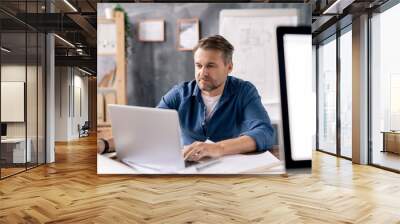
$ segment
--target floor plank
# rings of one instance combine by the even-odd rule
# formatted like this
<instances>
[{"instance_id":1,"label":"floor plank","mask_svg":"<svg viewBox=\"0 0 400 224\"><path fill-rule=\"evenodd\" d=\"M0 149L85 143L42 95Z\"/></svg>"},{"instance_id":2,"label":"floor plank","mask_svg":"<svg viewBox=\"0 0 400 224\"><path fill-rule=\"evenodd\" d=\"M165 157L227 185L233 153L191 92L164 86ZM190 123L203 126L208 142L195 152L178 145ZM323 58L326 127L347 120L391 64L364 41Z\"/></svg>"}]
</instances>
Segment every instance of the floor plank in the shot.
<instances>
[{"instance_id":1,"label":"floor plank","mask_svg":"<svg viewBox=\"0 0 400 224\"><path fill-rule=\"evenodd\" d=\"M369 166L356 165L347 160L341 159L319 152L314 152L312 174L289 175L288 177L276 176L173 176L130 176L126 175L110 176L100 176L96 174L96 137L92 136L68 144L60 143L56 144L56 163L42 166L0 181L0 223L212 223L400 223L400 175Z\"/></svg>"}]
</instances>

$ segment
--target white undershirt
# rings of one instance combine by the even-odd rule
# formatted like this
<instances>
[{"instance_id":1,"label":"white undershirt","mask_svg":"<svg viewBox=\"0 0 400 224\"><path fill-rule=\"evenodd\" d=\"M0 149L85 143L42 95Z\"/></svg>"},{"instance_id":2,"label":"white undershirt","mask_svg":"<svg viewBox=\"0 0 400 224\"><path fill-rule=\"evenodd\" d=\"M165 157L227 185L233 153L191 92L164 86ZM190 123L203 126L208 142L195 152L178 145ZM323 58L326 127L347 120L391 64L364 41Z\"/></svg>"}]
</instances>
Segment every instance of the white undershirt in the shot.
<instances>
[{"instance_id":1,"label":"white undershirt","mask_svg":"<svg viewBox=\"0 0 400 224\"><path fill-rule=\"evenodd\" d=\"M202 98L204 103L206 107L206 121L208 121L212 116L214 112L216 106L221 96L222 95L214 96L215 97L206 96L202 94Z\"/></svg>"}]
</instances>

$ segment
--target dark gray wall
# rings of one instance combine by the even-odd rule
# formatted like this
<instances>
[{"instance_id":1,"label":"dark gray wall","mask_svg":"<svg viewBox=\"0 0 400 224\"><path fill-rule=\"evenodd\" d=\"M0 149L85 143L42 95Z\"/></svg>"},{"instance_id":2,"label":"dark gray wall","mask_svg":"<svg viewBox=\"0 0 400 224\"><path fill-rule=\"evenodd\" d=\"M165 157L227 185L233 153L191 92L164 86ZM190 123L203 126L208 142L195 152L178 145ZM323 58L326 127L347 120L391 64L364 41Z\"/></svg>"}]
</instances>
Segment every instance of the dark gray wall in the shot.
<instances>
[{"instance_id":1,"label":"dark gray wall","mask_svg":"<svg viewBox=\"0 0 400 224\"><path fill-rule=\"evenodd\" d=\"M200 21L200 38L211 35L218 34L219 26L219 14L222 9L240 9L263 8L297 8L299 11L299 24L304 25L311 25L311 8L309 4L237 3L188 3L184 4L180 3L127 3L121 5L128 14L133 30L134 39L130 40L131 47L131 51L128 55L128 60L127 69L128 73L127 78L128 104L133 105L153 107L157 105L160 99L171 87L180 82L194 79L194 74L193 53L190 51L176 51L176 25L178 19L198 17ZM165 20L165 41L156 43L146 42L139 42L137 39L137 33L138 21L145 19L158 19L161 18ZM115 4L105 3L98 5L98 15L103 17L105 8L115 6Z\"/></svg>"}]
</instances>

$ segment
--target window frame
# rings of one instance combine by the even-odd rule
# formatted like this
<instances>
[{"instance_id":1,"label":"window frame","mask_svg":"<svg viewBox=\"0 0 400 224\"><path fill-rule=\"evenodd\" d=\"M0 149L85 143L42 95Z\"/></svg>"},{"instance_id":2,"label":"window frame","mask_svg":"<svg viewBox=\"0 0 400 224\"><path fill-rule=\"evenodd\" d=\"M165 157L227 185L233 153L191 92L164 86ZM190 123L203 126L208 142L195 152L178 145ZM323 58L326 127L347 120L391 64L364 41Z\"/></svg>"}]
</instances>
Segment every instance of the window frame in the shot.
<instances>
[{"instance_id":1,"label":"window frame","mask_svg":"<svg viewBox=\"0 0 400 224\"><path fill-rule=\"evenodd\" d=\"M352 161L352 158L342 155L341 150L341 128L340 107L341 99L340 95L341 91L340 87L341 81L340 52L340 37L348 32L352 32L352 21L343 27L339 29L335 32L323 39L317 41L316 46L316 90L317 94L316 103L317 103L316 108L316 115L317 119L316 126L316 150L325 153ZM320 75L319 72L319 52L318 50L320 46L328 43L332 41L336 41L336 62L335 60L336 66L336 152L334 153L330 152L319 147L319 141L320 131L318 127L319 125L319 87L320 89L319 82ZM348 21L348 18L344 17L343 20ZM332 25L336 27L336 24Z\"/></svg>"},{"instance_id":2,"label":"window frame","mask_svg":"<svg viewBox=\"0 0 400 224\"><path fill-rule=\"evenodd\" d=\"M369 11L368 12L368 51L368 127L368 165L396 173L400 173L400 170L399 170L382 165L373 162L373 138L372 121L373 117L372 110L372 93L373 95L372 80L373 76L372 71L372 53L373 55L372 46L372 40L373 42L372 33L372 20L374 15L381 14L395 6L400 4L400 0L388 0L383 4Z\"/></svg>"}]
</instances>

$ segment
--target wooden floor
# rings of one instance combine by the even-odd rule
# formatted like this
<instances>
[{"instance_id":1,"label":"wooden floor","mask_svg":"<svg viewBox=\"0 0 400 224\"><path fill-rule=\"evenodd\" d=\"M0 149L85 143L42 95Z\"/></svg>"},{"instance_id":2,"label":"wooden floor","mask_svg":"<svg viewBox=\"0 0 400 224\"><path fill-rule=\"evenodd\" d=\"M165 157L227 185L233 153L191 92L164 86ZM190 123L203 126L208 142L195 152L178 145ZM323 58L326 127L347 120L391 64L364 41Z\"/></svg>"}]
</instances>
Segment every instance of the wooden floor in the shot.
<instances>
[{"instance_id":1,"label":"wooden floor","mask_svg":"<svg viewBox=\"0 0 400 224\"><path fill-rule=\"evenodd\" d=\"M380 165L386 167L397 170L400 170L400 154L398 154L390 152L382 152L378 150L375 150L373 154L372 160L374 164Z\"/></svg>"},{"instance_id":2,"label":"wooden floor","mask_svg":"<svg viewBox=\"0 0 400 224\"><path fill-rule=\"evenodd\" d=\"M25 166L24 168L3 168L5 167L1 168L1 178L2 178L18 173L26 170Z\"/></svg>"},{"instance_id":3,"label":"wooden floor","mask_svg":"<svg viewBox=\"0 0 400 224\"><path fill-rule=\"evenodd\" d=\"M313 165L312 174L289 175L289 177L275 176L109 176L97 176L96 171L96 158L95 137L91 137L69 144L56 144L56 163L39 167L0 181L0 223L178 223L386 223L400 223L400 175L368 166L352 165L350 161L317 152L313 156Z\"/></svg>"}]
</instances>

